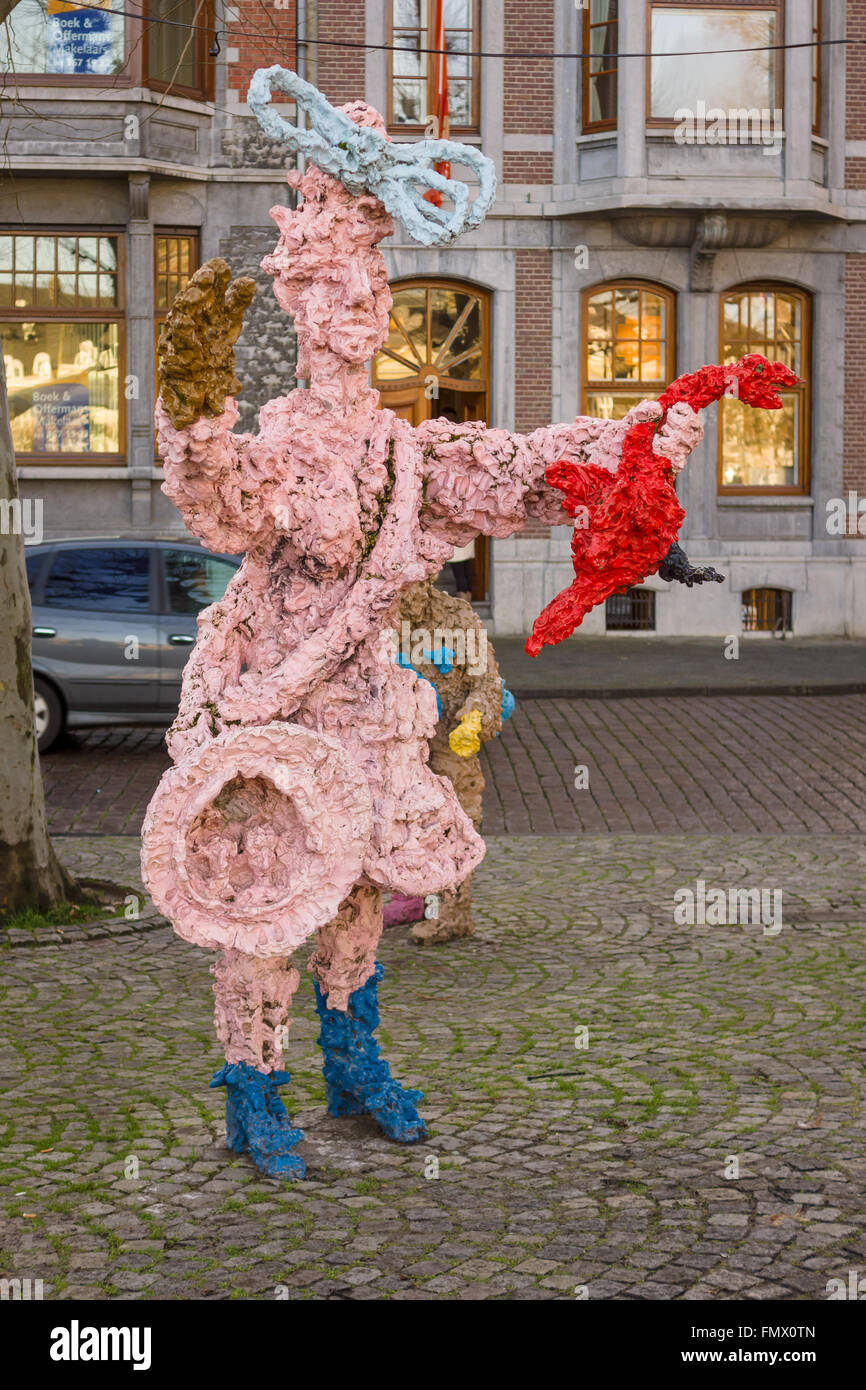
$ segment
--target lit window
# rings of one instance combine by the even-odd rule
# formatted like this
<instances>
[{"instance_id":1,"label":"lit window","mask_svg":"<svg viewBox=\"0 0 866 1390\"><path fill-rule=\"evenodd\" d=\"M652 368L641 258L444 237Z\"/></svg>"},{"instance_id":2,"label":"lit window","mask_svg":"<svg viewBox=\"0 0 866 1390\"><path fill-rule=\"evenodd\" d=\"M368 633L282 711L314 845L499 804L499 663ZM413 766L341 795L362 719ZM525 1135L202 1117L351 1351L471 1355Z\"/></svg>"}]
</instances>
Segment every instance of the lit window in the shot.
<instances>
[{"instance_id":1,"label":"lit window","mask_svg":"<svg viewBox=\"0 0 866 1390\"><path fill-rule=\"evenodd\" d=\"M89 76L112 76L124 67L124 0L89 0L85 10L67 0L19 0L0 29L0 71L30 74Z\"/></svg>"},{"instance_id":2,"label":"lit window","mask_svg":"<svg viewBox=\"0 0 866 1390\"><path fill-rule=\"evenodd\" d=\"M614 127L617 119L617 74L618 0L590 0L589 6L584 9L583 44L583 79L583 126L585 130Z\"/></svg>"},{"instance_id":3,"label":"lit window","mask_svg":"<svg viewBox=\"0 0 866 1390\"><path fill-rule=\"evenodd\" d=\"M779 51L772 51L781 31L779 6L653 4L651 14L650 116L654 119L673 121L680 110L697 114L699 110L739 111L743 109L771 112L782 105L780 97L781 67ZM757 51L715 52L736 49ZM688 58L675 55L689 53Z\"/></svg>"},{"instance_id":4,"label":"lit window","mask_svg":"<svg viewBox=\"0 0 866 1390\"><path fill-rule=\"evenodd\" d=\"M807 438L808 388L805 384L780 393L784 409L776 411L754 409L726 396L719 404L720 491L735 489L805 491L807 476L806 442ZM750 286L728 292L722 299L722 353L727 364L752 351L785 364L801 377L809 371L808 299L804 294L781 287Z\"/></svg>"},{"instance_id":5,"label":"lit window","mask_svg":"<svg viewBox=\"0 0 866 1390\"><path fill-rule=\"evenodd\" d=\"M194 233L157 232L154 239L154 275L155 315L158 325L163 322L177 294L185 287L188 280L197 268L198 256L198 236Z\"/></svg>"},{"instance_id":6,"label":"lit window","mask_svg":"<svg viewBox=\"0 0 866 1390\"><path fill-rule=\"evenodd\" d=\"M18 455L116 455L121 453L120 355L122 346L123 314L118 272L118 236L17 234L0 233L0 322L14 447Z\"/></svg>"},{"instance_id":7,"label":"lit window","mask_svg":"<svg viewBox=\"0 0 866 1390\"><path fill-rule=\"evenodd\" d=\"M742 596L742 626L744 631L768 631L780 633L792 632L792 593L788 590L765 588L746 590Z\"/></svg>"},{"instance_id":8,"label":"lit window","mask_svg":"<svg viewBox=\"0 0 866 1390\"><path fill-rule=\"evenodd\" d=\"M395 48L389 51L390 126L426 127L434 108L433 94L435 55L427 50L435 48L435 7L431 0L391 0L391 42ZM478 101L479 75L478 59L469 55L479 49L478 0L444 0L445 46L447 53L448 100L450 130L477 130L479 121Z\"/></svg>"},{"instance_id":9,"label":"lit window","mask_svg":"<svg viewBox=\"0 0 866 1390\"><path fill-rule=\"evenodd\" d=\"M161 231L154 235L154 381L158 374L158 346L160 333L176 296L186 285L190 277L199 266L198 235L194 233ZM157 453L157 464L162 463ZM154 442L156 453L156 436Z\"/></svg>"},{"instance_id":10,"label":"lit window","mask_svg":"<svg viewBox=\"0 0 866 1390\"><path fill-rule=\"evenodd\" d=\"M583 391L584 410L591 416L619 419L641 401L658 396L672 378L674 357L674 302L672 294L662 289L637 283L624 282L587 291L584 298Z\"/></svg>"},{"instance_id":11,"label":"lit window","mask_svg":"<svg viewBox=\"0 0 866 1390\"><path fill-rule=\"evenodd\" d=\"M387 341L374 361L374 380L380 387L420 378L422 382L463 382L481 383L486 373L487 300L463 286L439 284L395 287Z\"/></svg>"}]
</instances>

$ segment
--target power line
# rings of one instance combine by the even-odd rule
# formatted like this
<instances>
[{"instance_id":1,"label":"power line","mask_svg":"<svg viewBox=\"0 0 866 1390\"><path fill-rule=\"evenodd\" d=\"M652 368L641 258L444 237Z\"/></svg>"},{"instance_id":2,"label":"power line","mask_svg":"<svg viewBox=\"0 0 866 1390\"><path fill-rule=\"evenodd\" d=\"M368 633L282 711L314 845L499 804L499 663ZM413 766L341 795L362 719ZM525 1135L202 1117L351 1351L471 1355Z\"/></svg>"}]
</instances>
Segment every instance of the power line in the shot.
<instances>
[{"instance_id":1,"label":"power line","mask_svg":"<svg viewBox=\"0 0 866 1390\"><path fill-rule=\"evenodd\" d=\"M495 51L475 50L451 50L417 46L410 49L398 44L372 44L359 41L318 39L304 36L303 43L320 47L373 51L405 52L499 60L527 59L572 60L603 56L607 59L633 59L716 56L747 53L766 53L847 45L865 45L866 38L817 39L808 41L705 50L650 52L585 53L581 51L564 53L534 50ZM140 12L113 8L108 13L138 19L146 25L161 24L190 30L201 30L209 34L222 33L227 39L232 36L264 39L263 33L212 23L204 25L190 24L183 21L147 16ZM101 6L87 4L77 0L77 9L107 13Z\"/></svg>"}]
</instances>

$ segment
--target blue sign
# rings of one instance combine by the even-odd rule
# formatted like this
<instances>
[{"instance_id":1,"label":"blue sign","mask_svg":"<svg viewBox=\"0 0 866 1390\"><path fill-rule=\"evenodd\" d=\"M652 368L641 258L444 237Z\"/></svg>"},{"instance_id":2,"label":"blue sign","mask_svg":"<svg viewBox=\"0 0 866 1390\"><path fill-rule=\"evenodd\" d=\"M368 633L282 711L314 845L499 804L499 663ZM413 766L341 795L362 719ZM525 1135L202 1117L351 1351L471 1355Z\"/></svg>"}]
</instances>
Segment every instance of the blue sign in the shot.
<instances>
[{"instance_id":1,"label":"blue sign","mask_svg":"<svg viewBox=\"0 0 866 1390\"><path fill-rule=\"evenodd\" d=\"M48 383L32 390L33 452L86 452L89 448L90 410L90 394L87 386L73 383L68 385Z\"/></svg>"},{"instance_id":2,"label":"blue sign","mask_svg":"<svg viewBox=\"0 0 866 1390\"><path fill-rule=\"evenodd\" d=\"M111 13L106 10L68 10L48 14L47 53L46 71L56 73L81 74L109 74L113 69L112 56Z\"/></svg>"}]
</instances>

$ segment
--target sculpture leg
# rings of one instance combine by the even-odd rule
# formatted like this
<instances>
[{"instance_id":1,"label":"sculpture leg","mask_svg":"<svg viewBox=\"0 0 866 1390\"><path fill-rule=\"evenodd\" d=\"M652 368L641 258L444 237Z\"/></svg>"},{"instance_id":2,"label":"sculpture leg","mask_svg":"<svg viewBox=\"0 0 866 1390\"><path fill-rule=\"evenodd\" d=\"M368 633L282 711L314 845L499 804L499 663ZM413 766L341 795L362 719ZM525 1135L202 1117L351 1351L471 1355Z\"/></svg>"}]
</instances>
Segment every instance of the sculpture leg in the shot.
<instances>
[{"instance_id":1,"label":"sculpture leg","mask_svg":"<svg viewBox=\"0 0 866 1390\"><path fill-rule=\"evenodd\" d=\"M418 922L411 928L411 937L417 943L423 945L439 944L458 938L471 936L475 932L472 912L471 875L453 891L446 891L439 895L439 913L437 918Z\"/></svg>"},{"instance_id":2,"label":"sculpture leg","mask_svg":"<svg viewBox=\"0 0 866 1390\"><path fill-rule=\"evenodd\" d=\"M225 950L213 966L216 1030L225 1048L226 1062L209 1082L212 1087L226 1085L226 1147L238 1153L248 1152L258 1168L269 1176L288 1181L305 1177L304 1159L291 1151L304 1138L302 1130L294 1128L276 1088L289 1082L289 1072L279 1069L287 1036L291 1001L300 979L286 958L256 958L235 950Z\"/></svg>"},{"instance_id":3,"label":"sculpture leg","mask_svg":"<svg viewBox=\"0 0 866 1390\"><path fill-rule=\"evenodd\" d=\"M388 1063L380 1056L378 1040L373 1036L379 1022L377 988L385 972L374 957L382 926L382 893L370 888L356 888L341 908L337 918L319 933L316 954L311 962L321 1029L318 1041L322 1049L329 1114L336 1116L370 1113L388 1137L407 1144L425 1138L427 1130L415 1106L424 1093L406 1089L392 1078Z\"/></svg>"}]
</instances>

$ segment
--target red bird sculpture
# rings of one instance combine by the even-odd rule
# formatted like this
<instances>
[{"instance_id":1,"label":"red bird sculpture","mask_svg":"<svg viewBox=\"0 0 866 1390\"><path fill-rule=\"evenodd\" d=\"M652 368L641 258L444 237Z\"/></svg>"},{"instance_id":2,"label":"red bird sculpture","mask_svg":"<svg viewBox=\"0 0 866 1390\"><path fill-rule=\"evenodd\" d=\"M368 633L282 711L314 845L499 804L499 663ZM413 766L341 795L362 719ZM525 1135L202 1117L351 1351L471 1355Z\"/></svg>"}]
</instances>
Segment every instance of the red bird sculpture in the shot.
<instances>
[{"instance_id":1,"label":"red bird sculpture","mask_svg":"<svg viewBox=\"0 0 866 1390\"><path fill-rule=\"evenodd\" d=\"M685 515L674 489L675 472L669 457L653 451L653 440L671 408L683 402L697 412L726 394L756 408L777 410L783 406L778 389L798 384L799 379L787 366L750 353L732 364L706 367L676 379L657 400L662 414L649 422L633 424L624 437L620 463L615 473L593 463L555 462L546 469L546 480L564 493L563 508L575 518L572 551L575 580L546 606L535 622L525 650L535 657L545 644L555 645L571 635L587 613L613 593L620 593L654 573L689 584L724 580L714 570L693 568L675 541Z\"/></svg>"}]
</instances>

